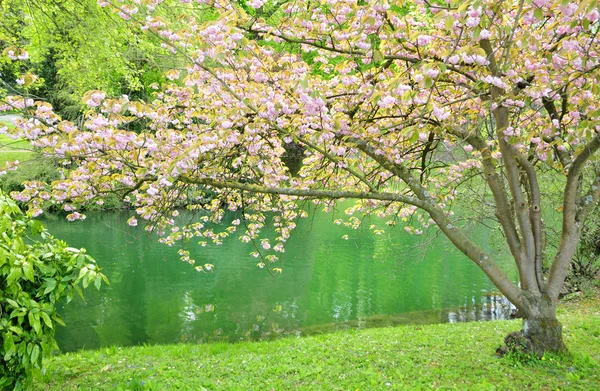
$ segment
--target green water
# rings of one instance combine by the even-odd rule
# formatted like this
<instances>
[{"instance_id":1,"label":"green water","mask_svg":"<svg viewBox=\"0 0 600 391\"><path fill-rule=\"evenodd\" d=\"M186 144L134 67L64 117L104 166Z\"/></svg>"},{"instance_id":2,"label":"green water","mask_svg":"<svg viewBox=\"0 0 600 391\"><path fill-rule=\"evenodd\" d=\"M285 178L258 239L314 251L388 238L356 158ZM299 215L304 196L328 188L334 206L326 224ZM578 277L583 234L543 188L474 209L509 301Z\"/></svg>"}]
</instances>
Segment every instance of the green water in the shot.
<instances>
[{"instance_id":1,"label":"green water","mask_svg":"<svg viewBox=\"0 0 600 391\"><path fill-rule=\"evenodd\" d=\"M373 327L403 323L430 323L501 318L507 315L507 304L488 293L496 290L483 273L442 238L428 244L422 238L408 235L399 227L387 230L384 235L375 235L367 229L357 231L333 224L331 216L320 213L300 222L278 265L284 272L274 277L265 270L256 267L257 259L250 256L252 245L229 239L222 246L190 247L192 254L201 264L210 263L216 265L213 273L197 272L189 265L178 260L177 249L159 244L140 227L129 227L126 223L129 213L91 213L85 222L69 223L57 217L46 217L47 226L55 236L68 241L71 246L87 248L110 280L110 286L103 286L98 293L94 288L86 290L86 301L76 298L60 310L67 326L57 328L56 337L63 351L114 345L160 344L182 342L238 341L245 339L263 339L289 335L303 335L347 328ZM477 239L484 245L490 241L483 230Z\"/></svg>"}]
</instances>

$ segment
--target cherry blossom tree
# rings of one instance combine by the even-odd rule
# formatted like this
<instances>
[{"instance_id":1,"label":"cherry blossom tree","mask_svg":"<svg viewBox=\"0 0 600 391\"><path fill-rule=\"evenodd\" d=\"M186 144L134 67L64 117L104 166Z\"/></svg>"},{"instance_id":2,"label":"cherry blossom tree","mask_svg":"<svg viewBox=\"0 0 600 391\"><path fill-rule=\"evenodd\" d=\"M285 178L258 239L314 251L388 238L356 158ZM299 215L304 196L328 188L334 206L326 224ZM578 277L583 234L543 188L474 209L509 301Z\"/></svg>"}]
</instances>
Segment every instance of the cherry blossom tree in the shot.
<instances>
[{"instance_id":1,"label":"cherry blossom tree","mask_svg":"<svg viewBox=\"0 0 600 391\"><path fill-rule=\"evenodd\" d=\"M598 12L597 1L542 0L482 1L276 1L181 0L182 18L170 24L152 13L164 5L160 0L99 1L160 39L172 52L187 58L188 66L165 74L173 83L158 91L153 102L138 102L92 90L83 99L89 110L82 126L60 119L47 103L30 101L26 95L5 97L5 108L19 107L25 114L13 134L27 138L45 153L61 158L65 166L64 179L50 184L31 182L14 198L26 202L35 216L49 203L64 205L71 219L85 218L79 208L93 202L100 203L106 194L119 193L136 211L129 224L134 225L141 219L169 245L181 241L220 244L229 235L255 244L259 265L277 273L276 261L302 212L299 201L313 201L332 211L340 200L356 200L339 222L357 228L364 214L410 222L406 229L415 234L433 224L471 261L475 263L524 315L522 335L535 353L564 350L561 325L556 318L557 299L581 235L582 224L600 198L600 134ZM455 206L459 185L486 186L485 198L473 201L491 205L519 274L518 285L510 279L494 257L472 238L461 222L470 217ZM543 210L562 210L562 232L557 252L550 257L544 247ZM563 190L559 206L543 196L539 176L548 172ZM202 218L183 225L177 223L178 207L185 205L188 209L205 211ZM294 150L303 154L301 167L292 170L288 161ZM261 235L261 229L272 224L279 236L273 241ZM225 225L223 218L227 210L239 211L241 218ZM131 122L143 123L143 131L127 131ZM202 23L192 15L214 15ZM182 259L194 263L187 251L181 250ZM541 272L544 263L550 267L547 277ZM197 270L211 269L213 265L198 265Z\"/></svg>"}]
</instances>

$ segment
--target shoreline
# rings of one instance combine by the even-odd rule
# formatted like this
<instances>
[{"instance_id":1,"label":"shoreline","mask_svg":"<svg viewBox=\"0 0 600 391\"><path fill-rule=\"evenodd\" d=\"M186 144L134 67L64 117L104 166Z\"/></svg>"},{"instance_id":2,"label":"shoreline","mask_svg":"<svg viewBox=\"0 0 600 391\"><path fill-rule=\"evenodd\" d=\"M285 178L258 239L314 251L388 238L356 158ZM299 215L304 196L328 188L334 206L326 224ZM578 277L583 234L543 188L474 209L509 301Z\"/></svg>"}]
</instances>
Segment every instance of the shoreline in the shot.
<instances>
[{"instance_id":1,"label":"shoreline","mask_svg":"<svg viewBox=\"0 0 600 391\"><path fill-rule=\"evenodd\" d=\"M52 390L91 389L95 390L112 389L162 390L273 389L279 390L300 389L361 389L483 389L600 389L600 296L593 295L565 303L559 307L559 318L564 327L564 337L571 356L546 355L541 359L524 363L510 357L501 359L495 356L495 350L502 342L505 335L520 328L519 320L504 320L426 325L410 325L336 332L297 338L291 337L272 341L228 343L159 345L123 348L113 347L63 354L48 358L44 375L39 374L36 379L36 389Z\"/></svg>"}]
</instances>

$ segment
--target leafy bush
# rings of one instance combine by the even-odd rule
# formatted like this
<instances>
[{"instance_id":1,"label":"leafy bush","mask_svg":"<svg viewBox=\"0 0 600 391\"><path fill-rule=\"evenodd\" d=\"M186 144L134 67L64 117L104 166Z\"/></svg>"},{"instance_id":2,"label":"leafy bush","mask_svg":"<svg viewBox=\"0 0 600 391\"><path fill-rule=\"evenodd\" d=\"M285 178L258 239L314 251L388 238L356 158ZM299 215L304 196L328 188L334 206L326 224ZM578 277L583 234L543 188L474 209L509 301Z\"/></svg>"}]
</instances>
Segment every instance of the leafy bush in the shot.
<instances>
[{"instance_id":1,"label":"leafy bush","mask_svg":"<svg viewBox=\"0 0 600 391\"><path fill-rule=\"evenodd\" d=\"M600 207L597 206L584 225L578 250L570 265L569 273L565 282L565 290L568 292L582 291L584 293L593 289L594 285L598 283L597 280L600 275Z\"/></svg>"},{"instance_id":2,"label":"leafy bush","mask_svg":"<svg viewBox=\"0 0 600 391\"><path fill-rule=\"evenodd\" d=\"M0 177L0 190L6 194L9 194L13 191L21 191L23 188L23 183L27 181L40 181L49 183L60 178L60 175L53 160L39 156L20 164L17 170L8 172Z\"/></svg>"},{"instance_id":3,"label":"leafy bush","mask_svg":"<svg viewBox=\"0 0 600 391\"><path fill-rule=\"evenodd\" d=\"M86 288L92 283L98 288L106 277L101 273L94 260L81 249L69 248L66 243L51 237L41 222L32 219L23 213L13 200L0 192L0 333L2 341L0 348L0 389L10 389L19 390L31 388L31 382L34 369L41 368L43 353L55 348L54 329L56 323L64 324L57 313L57 303L65 297L69 302L75 293L82 294L79 284Z\"/></svg>"}]
</instances>

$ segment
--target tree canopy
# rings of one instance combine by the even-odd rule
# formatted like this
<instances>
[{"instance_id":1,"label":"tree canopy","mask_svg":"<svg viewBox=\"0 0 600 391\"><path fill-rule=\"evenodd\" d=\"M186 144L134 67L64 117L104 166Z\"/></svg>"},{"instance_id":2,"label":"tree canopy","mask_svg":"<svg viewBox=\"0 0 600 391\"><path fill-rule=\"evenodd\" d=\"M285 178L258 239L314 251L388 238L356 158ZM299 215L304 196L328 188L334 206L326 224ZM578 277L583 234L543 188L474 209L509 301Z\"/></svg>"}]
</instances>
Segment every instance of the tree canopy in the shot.
<instances>
[{"instance_id":1,"label":"tree canopy","mask_svg":"<svg viewBox=\"0 0 600 391\"><path fill-rule=\"evenodd\" d=\"M338 199L357 200L338 222L358 227L364 214L375 214L389 219L410 221L407 231L417 234L434 223L458 249L479 266L510 301L523 311L530 327L525 328L539 351L563 349L559 323L552 332L539 319L555 320L554 307L579 240L583 222L600 199L600 134L598 12L597 1L570 2L566 0L429 2L347 1L197 1L181 0L183 9L195 9L170 22L160 16L161 0L127 2L102 1L98 4L140 24L142 29L163 42L175 54L185 57L188 66L165 73L172 82L157 91L153 102L140 102L91 90L82 99L89 109L83 126L60 119L50 105L14 95L5 98L4 109L20 108L29 115L18 123L17 135L30 139L34 145L65 162L65 178L52 184L30 183L15 198L29 203L33 215L40 213L45 203L62 203L72 219L85 218L77 208L116 191L137 210L132 225L140 218L167 243L196 240L218 244L231 235L257 243L259 266L281 271L273 265L302 212L298 200L310 200L334 211ZM495 260L462 227L461 220L469 218L453 208L461 184L485 183L486 193L477 202L493 210L520 275L519 286L510 280ZM542 275L544 252L543 207L562 210L562 235L547 278ZM559 206L542 197L539 176L550 171L564 192ZM178 206L209 212L201 219L182 225L177 223ZM293 147L304 154L298 173L286 162ZM242 218L225 227L218 226L226 210L241 211ZM279 234L274 243L260 234L265 224L273 224ZM127 131L127 123L136 120L146 124L140 132ZM196 18L204 12L217 18ZM181 258L193 263L184 249Z\"/></svg>"},{"instance_id":2,"label":"tree canopy","mask_svg":"<svg viewBox=\"0 0 600 391\"><path fill-rule=\"evenodd\" d=\"M177 60L168 56L158 40L148 35L140 34L138 27L106 9L98 7L96 0L69 1L59 0L32 1L14 0L1 0L0 9L3 14L3 22L0 26L0 51L7 49L24 49L27 53L19 67L5 61L0 62L3 83L0 88L13 89L18 86L19 72L28 69L38 77L29 92L52 103L54 108L64 116L74 118L79 115L83 106L79 98L88 90L101 89L114 96L127 94L138 99L145 98L146 91L153 82L162 82L161 74L166 69L176 65Z\"/></svg>"}]
</instances>

